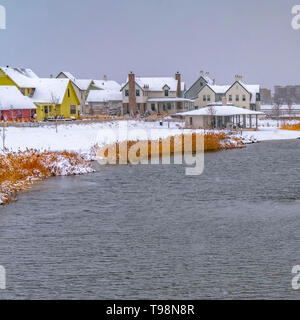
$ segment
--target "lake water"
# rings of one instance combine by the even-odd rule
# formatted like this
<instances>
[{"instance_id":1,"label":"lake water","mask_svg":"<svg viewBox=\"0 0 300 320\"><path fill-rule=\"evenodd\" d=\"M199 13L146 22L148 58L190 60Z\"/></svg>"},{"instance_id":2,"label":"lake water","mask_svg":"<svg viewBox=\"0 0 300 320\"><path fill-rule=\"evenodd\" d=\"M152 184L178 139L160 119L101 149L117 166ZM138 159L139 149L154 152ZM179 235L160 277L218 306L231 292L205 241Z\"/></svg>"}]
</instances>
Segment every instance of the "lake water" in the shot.
<instances>
[{"instance_id":1,"label":"lake water","mask_svg":"<svg viewBox=\"0 0 300 320\"><path fill-rule=\"evenodd\" d=\"M300 263L300 140L265 142L242 149L207 154L205 158L205 172L200 176L185 176L184 166L170 165L153 165L102 167L97 173L83 176L53 178L36 185L31 191L21 194L18 201L0 208L0 264L6 268L7 278L7 290L0 290L0 298L39 299L193 299L279 298L300 299L300 291L291 290L292 267Z\"/></svg>"}]
</instances>

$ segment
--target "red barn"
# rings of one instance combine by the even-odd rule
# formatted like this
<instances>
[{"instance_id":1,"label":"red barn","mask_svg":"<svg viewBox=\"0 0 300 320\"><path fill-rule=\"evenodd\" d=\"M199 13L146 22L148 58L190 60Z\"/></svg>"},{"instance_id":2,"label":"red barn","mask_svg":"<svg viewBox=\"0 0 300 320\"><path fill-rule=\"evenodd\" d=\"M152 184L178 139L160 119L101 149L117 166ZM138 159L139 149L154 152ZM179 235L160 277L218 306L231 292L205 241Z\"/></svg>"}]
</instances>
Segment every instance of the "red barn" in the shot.
<instances>
[{"instance_id":1,"label":"red barn","mask_svg":"<svg viewBox=\"0 0 300 320\"><path fill-rule=\"evenodd\" d=\"M15 86L0 86L0 117L1 121L26 121L34 119L34 116L36 112L36 107L32 101L28 97L23 95Z\"/></svg>"}]
</instances>

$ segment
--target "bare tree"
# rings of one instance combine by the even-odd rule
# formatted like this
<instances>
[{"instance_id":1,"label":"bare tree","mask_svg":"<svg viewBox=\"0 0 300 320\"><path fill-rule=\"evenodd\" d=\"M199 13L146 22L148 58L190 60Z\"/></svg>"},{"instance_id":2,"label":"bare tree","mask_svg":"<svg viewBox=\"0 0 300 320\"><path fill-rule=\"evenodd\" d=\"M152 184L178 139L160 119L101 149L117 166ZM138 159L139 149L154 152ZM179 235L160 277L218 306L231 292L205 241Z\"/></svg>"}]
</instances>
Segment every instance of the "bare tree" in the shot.
<instances>
[{"instance_id":1,"label":"bare tree","mask_svg":"<svg viewBox=\"0 0 300 320\"><path fill-rule=\"evenodd\" d=\"M281 107L281 103L280 100L276 100L274 105L272 109L272 113L274 117L276 117L277 120L279 120L282 113ZM278 121L278 125L279 127L279 123Z\"/></svg>"},{"instance_id":2,"label":"bare tree","mask_svg":"<svg viewBox=\"0 0 300 320\"><path fill-rule=\"evenodd\" d=\"M59 103L59 98L57 97L52 93L51 94L51 102L50 100L52 107L53 105L55 118L55 122L56 134L58 131L58 125L57 121L58 119L57 108L56 108Z\"/></svg>"},{"instance_id":3,"label":"bare tree","mask_svg":"<svg viewBox=\"0 0 300 320\"><path fill-rule=\"evenodd\" d=\"M213 129L215 126L215 119L216 111L213 105L210 105L206 108L208 108L209 121L209 125L210 129Z\"/></svg>"}]
</instances>

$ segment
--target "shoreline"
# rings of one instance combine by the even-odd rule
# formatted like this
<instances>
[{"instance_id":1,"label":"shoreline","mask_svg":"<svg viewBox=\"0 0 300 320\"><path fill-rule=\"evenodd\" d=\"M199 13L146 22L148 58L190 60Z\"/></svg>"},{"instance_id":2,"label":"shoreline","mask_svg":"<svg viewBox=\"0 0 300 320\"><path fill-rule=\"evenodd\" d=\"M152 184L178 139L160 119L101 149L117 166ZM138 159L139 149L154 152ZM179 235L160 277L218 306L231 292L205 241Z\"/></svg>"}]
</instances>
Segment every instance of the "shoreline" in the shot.
<instances>
[{"instance_id":1,"label":"shoreline","mask_svg":"<svg viewBox=\"0 0 300 320\"><path fill-rule=\"evenodd\" d=\"M15 199L18 192L29 189L34 184L38 182L54 176L60 176L77 175L89 173L96 171L92 167L91 162L83 159L79 154L65 151L63 152L58 152L31 150L24 151L26 152L8 153L0 156L0 205L4 205Z\"/></svg>"}]
</instances>

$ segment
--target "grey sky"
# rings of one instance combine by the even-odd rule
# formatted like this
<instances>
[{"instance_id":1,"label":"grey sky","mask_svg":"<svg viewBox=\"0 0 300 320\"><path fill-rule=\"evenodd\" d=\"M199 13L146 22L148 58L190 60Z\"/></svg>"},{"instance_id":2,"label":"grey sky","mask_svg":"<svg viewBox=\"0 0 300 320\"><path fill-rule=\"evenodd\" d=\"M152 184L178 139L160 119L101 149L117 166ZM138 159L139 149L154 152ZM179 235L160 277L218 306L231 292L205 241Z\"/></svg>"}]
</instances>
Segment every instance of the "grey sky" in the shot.
<instances>
[{"instance_id":1,"label":"grey sky","mask_svg":"<svg viewBox=\"0 0 300 320\"><path fill-rule=\"evenodd\" d=\"M105 73L112 79L123 83L129 70L141 76L164 76L173 75L178 69L181 73L189 86L198 76L200 70L209 71L219 84L231 82L235 74L242 74L248 83L257 83L270 87L276 84L300 84L300 30L296 31L291 28L291 8L300 1L292 0L217 0L48 0L0 0L0 4L5 6L7 11L7 30L0 30L0 65L31 67L40 76L56 75L61 70L70 71L79 77L90 78L102 78Z\"/></svg>"}]
</instances>

